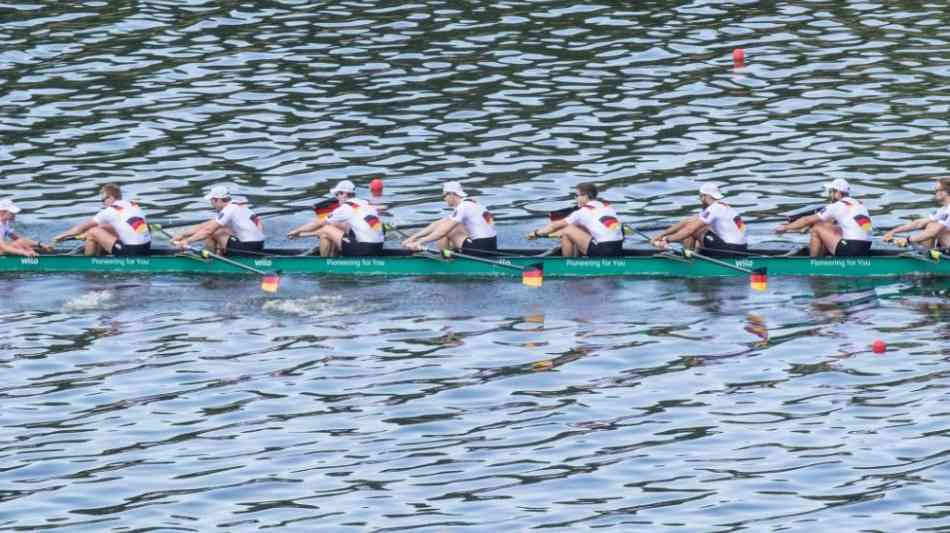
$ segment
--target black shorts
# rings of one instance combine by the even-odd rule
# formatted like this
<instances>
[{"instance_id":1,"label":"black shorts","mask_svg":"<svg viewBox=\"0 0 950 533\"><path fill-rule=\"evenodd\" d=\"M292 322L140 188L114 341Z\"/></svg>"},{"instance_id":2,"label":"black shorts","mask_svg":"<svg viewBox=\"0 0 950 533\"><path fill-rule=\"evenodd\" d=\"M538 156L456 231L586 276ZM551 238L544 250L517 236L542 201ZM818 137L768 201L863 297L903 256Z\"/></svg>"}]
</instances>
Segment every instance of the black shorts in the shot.
<instances>
[{"instance_id":1,"label":"black shorts","mask_svg":"<svg viewBox=\"0 0 950 533\"><path fill-rule=\"evenodd\" d=\"M837 257L853 257L868 256L871 246L871 241L841 239L836 247L834 255Z\"/></svg>"},{"instance_id":2,"label":"black shorts","mask_svg":"<svg viewBox=\"0 0 950 533\"><path fill-rule=\"evenodd\" d=\"M375 243L366 243L357 241L354 233L351 230L344 238L342 242L341 255L347 257L378 256L383 255L383 242Z\"/></svg>"},{"instance_id":3,"label":"black shorts","mask_svg":"<svg viewBox=\"0 0 950 533\"><path fill-rule=\"evenodd\" d=\"M586 255L588 257L615 257L623 255L623 240L619 240L600 243L595 242L592 240L588 247Z\"/></svg>"},{"instance_id":4,"label":"black shorts","mask_svg":"<svg viewBox=\"0 0 950 533\"><path fill-rule=\"evenodd\" d=\"M262 252L264 248L264 241L252 241L246 242L238 240L236 237L232 236L227 240L226 253L230 255L256 255L254 254L242 254L242 252Z\"/></svg>"},{"instance_id":5,"label":"black shorts","mask_svg":"<svg viewBox=\"0 0 950 533\"><path fill-rule=\"evenodd\" d=\"M739 244L727 243L717 234L711 231L707 231L704 236L700 252L704 255L715 258L720 258L733 257L737 255L745 255L748 249L748 244ZM733 252L741 252L738 254Z\"/></svg>"},{"instance_id":6,"label":"black shorts","mask_svg":"<svg viewBox=\"0 0 950 533\"><path fill-rule=\"evenodd\" d=\"M460 252L478 256L480 252L492 252L497 251L497 237L488 237L486 238L472 239L466 238L463 242Z\"/></svg>"},{"instance_id":7,"label":"black shorts","mask_svg":"<svg viewBox=\"0 0 950 533\"><path fill-rule=\"evenodd\" d=\"M123 256L127 257L138 256L146 256L150 254L150 242L138 245L130 245L124 244L117 240L114 244L110 252L114 256Z\"/></svg>"}]
</instances>

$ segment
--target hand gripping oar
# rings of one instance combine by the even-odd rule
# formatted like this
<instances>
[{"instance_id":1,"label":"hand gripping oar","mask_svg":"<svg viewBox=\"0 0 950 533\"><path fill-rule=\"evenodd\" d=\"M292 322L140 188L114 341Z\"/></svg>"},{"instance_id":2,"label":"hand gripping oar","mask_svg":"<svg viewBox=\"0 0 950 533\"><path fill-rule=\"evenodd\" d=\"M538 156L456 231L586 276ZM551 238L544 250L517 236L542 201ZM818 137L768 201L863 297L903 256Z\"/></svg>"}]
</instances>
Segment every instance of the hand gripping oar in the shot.
<instances>
[{"instance_id":1,"label":"hand gripping oar","mask_svg":"<svg viewBox=\"0 0 950 533\"><path fill-rule=\"evenodd\" d=\"M939 249L922 246L918 243L914 243L907 238L900 238L893 241L895 245L901 248L905 248L912 247L916 253L910 256L923 259L929 262L937 262L941 260L944 254Z\"/></svg>"},{"instance_id":2,"label":"hand gripping oar","mask_svg":"<svg viewBox=\"0 0 950 533\"><path fill-rule=\"evenodd\" d=\"M767 269L763 268L753 270L745 268L709 257L681 246L680 253L687 258L697 258L723 267L729 269L745 273L750 275L750 287L756 291L763 291L767 290ZM628 229L652 243L652 239L646 234L638 229L624 224L624 230Z\"/></svg>"},{"instance_id":3,"label":"hand gripping oar","mask_svg":"<svg viewBox=\"0 0 950 533\"><path fill-rule=\"evenodd\" d=\"M193 246L186 246L185 249L205 259L213 259L230 265L243 270L257 274L261 276L261 290L270 293L275 293L279 290L280 278L278 272L266 272L258 269L227 258L203 249L199 249ZM153 232L161 234L170 241L175 241L174 236L170 235L160 224L149 224L149 228Z\"/></svg>"},{"instance_id":4,"label":"hand gripping oar","mask_svg":"<svg viewBox=\"0 0 950 533\"><path fill-rule=\"evenodd\" d=\"M441 254L442 257L449 258L457 257L472 261L493 265L503 268L513 269L522 272L522 284L530 287L537 288L541 287L543 283L543 263L536 263L526 267L479 257L450 250L446 250L436 251L429 248L423 248L422 251L433 254Z\"/></svg>"}]
</instances>

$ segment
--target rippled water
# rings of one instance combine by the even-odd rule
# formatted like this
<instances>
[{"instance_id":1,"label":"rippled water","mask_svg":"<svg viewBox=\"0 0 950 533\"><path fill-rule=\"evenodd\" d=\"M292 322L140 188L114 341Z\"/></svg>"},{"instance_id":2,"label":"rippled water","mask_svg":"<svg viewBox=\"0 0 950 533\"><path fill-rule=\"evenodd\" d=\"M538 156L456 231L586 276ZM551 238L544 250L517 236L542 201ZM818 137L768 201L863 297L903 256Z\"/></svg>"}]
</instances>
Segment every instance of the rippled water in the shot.
<instances>
[{"instance_id":1,"label":"rippled water","mask_svg":"<svg viewBox=\"0 0 950 533\"><path fill-rule=\"evenodd\" d=\"M246 531L270 528L331 531L594 529L669 531L948 531L946 435L950 308L947 282L772 279L766 294L750 293L742 280L549 280L540 291L504 281L349 281L294 278L268 297L244 279L4 275L0 361L5 371L0 390L0 530ZM262 212L311 203L339 179L383 179L393 221L410 224L441 216L440 182L456 178L499 216L502 244L521 245L532 212L565 205L578 181L596 181L629 222L665 222L695 210L698 184L715 180L746 213L754 240L771 239L767 219L816 202L820 184L838 176L850 180L881 228L932 210L930 176L948 173L947 14L942 3L910 2L417 2L193 2L19 2L0 6L0 184L22 206L18 227L45 239L95 211L97 187L114 180L143 203L154 221L183 221L209 216L200 194L213 183L230 183ZM272 243L310 215L302 212L266 218ZM747 65L733 69L732 49L745 48ZM870 351L874 339L887 341L885 354Z\"/></svg>"}]
</instances>

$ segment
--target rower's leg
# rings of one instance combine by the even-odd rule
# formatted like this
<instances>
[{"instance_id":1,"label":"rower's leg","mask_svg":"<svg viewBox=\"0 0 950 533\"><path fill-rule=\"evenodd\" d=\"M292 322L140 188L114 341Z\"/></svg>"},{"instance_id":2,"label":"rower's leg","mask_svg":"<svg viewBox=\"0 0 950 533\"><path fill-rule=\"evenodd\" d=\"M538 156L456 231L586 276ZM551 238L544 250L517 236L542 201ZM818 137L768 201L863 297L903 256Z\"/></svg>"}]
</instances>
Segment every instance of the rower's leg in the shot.
<instances>
[{"instance_id":1,"label":"rower's leg","mask_svg":"<svg viewBox=\"0 0 950 533\"><path fill-rule=\"evenodd\" d=\"M809 245L809 249L811 257L820 257L826 255L833 255L842 237L840 228L830 223L819 222L813 225L811 229L811 239Z\"/></svg>"},{"instance_id":2,"label":"rower's leg","mask_svg":"<svg viewBox=\"0 0 950 533\"><path fill-rule=\"evenodd\" d=\"M936 240L940 248L945 249L950 249L950 229L944 228L937 236Z\"/></svg>"},{"instance_id":3,"label":"rower's leg","mask_svg":"<svg viewBox=\"0 0 950 533\"><path fill-rule=\"evenodd\" d=\"M96 256L110 253L118 238L114 231L111 227L102 226L98 226L85 231L85 242L84 251L86 256Z\"/></svg>"},{"instance_id":4,"label":"rower's leg","mask_svg":"<svg viewBox=\"0 0 950 533\"><path fill-rule=\"evenodd\" d=\"M571 224L561 230L562 254L565 257L569 256L586 255L592 239L591 235L581 227Z\"/></svg>"},{"instance_id":5,"label":"rower's leg","mask_svg":"<svg viewBox=\"0 0 950 533\"><path fill-rule=\"evenodd\" d=\"M205 248L210 250L219 255L225 255L227 250L227 244L232 234L227 228L221 227L207 238L204 244Z\"/></svg>"},{"instance_id":6,"label":"rower's leg","mask_svg":"<svg viewBox=\"0 0 950 533\"><path fill-rule=\"evenodd\" d=\"M939 230L944 227L941 223L937 222L929 222L924 228L924 230L938 230L937 237L938 242L940 235ZM934 247L935 239L928 239L924 241L920 241L920 244L928 248Z\"/></svg>"},{"instance_id":7,"label":"rower's leg","mask_svg":"<svg viewBox=\"0 0 950 533\"><path fill-rule=\"evenodd\" d=\"M462 249L465 241L469 236L467 232L461 224L454 227L444 238L439 240L438 244L441 250L450 249L458 251Z\"/></svg>"},{"instance_id":8,"label":"rower's leg","mask_svg":"<svg viewBox=\"0 0 950 533\"><path fill-rule=\"evenodd\" d=\"M320 240L320 251L321 257L335 257L340 255L342 248L342 240L345 234L338 228L331 225L327 225L318 230L317 235Z\"/></svg>"}]
</instances>

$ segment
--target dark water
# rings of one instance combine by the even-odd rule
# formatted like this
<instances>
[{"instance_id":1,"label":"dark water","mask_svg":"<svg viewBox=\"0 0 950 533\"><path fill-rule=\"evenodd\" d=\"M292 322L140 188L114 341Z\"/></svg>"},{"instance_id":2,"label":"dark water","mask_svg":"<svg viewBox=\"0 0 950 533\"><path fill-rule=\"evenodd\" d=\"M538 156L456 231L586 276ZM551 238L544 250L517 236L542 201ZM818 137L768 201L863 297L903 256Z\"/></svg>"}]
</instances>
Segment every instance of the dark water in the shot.
<instances>
[{"instance_id":1,"label":"dark water","mask_svg":"<svg viewBox=\"0 0 950 533\"><path fill-rule=\"evenodd\" d=\"M244 279L4 276L0 280L0 365L0 530L178 531L323 530L331 531L596 529L668 531L950 531L946 486L950 289L945 282L772 279L767 294L751 293L742 280L549 280L537 291L508 282L286 280L278 296L265 296ZM699 183L720 182L732 202L746 212L754 241L772 239L766 219L819 201L820 183L846 177L882 228L933 210L930 176L948 173L948 15L938 2L418 2L100 2L15 2L0 6L0 185L24 209L17 221L20 230L45 239L95 211L97 187L112 180L141 201L154 221L185 221L210 214L200 196L211 184L228 183L263 212L312 203L338 179L385 180L384 201L400 224L426 221L445 213L438 195L443 180L459 180L502 219L502 244L523 245L531 212L566 205L577 182L596 181L629 222L652 225L694 212ZM265 220L273 241L310 216L302 212ZM733 69L732 49L745 48L746 68ZM884 355L870 352L875 338L889 345Z\"/></svg>"}]
</instances>

